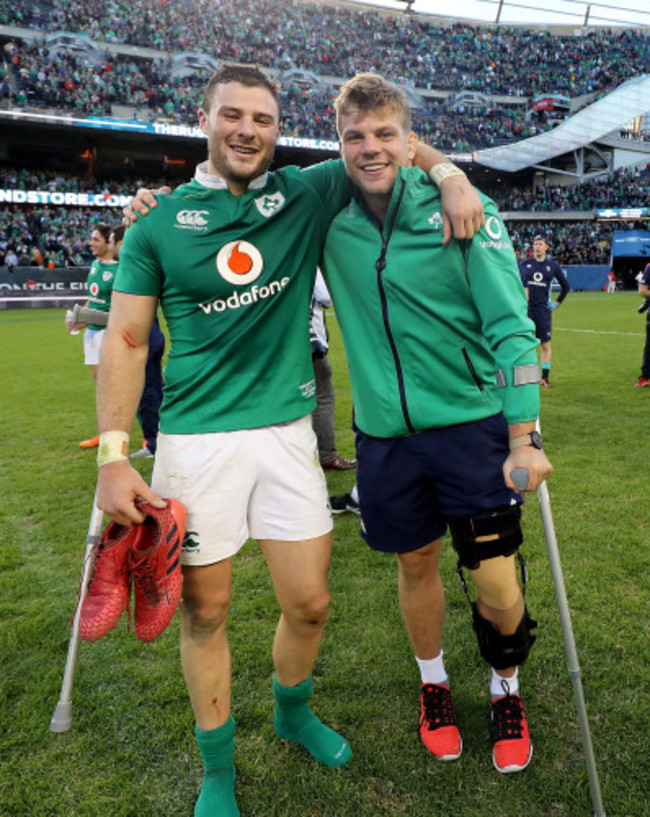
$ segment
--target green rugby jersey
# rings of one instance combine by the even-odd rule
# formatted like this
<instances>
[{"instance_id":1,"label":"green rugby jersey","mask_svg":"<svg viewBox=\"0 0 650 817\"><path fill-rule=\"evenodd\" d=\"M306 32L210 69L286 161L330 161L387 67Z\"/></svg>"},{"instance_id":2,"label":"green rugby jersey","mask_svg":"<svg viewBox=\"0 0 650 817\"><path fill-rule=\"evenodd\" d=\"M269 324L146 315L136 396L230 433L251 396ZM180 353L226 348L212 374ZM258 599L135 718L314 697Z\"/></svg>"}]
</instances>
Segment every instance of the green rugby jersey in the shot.
<instances>
[{"instance_id":1,"label":"green rugby jersey","mask_svg":"<svg viewBox=\"0 0 650 817\"><path fill-rule=\"evenodd\" d=\"M87 280L88 296L88 307L104 312L109 312L110 308L112 292L118 267L117 262L113 260L104 262L95 259L92 263L89 272ZM104 326L89 323L88 328L93 329L104 329Z\"/></svg>"},{"instance_id":2,"label":"green rugby jersey","mask_svg":"<svg viewBox=\"0 0 650 817\"><path fill-rule=\"evenodd\" d=\"M333 220L324 250L323 271L333 299L347 354L357 425L367 435L389 438L482 419L502 411L510 423L534 421L539 413L539 388L536 381L518 385L522 369L537 372L537 342L527 311L527 302L509 236L493 202L482 195L487 223L470 241L453 240L443 247L441 195L418 168L401 168L382 230L356 198Z\"/></svg>"},{"instance_id":3,"label":"green rugby jersey","mask_svg":"<svg viewBox=\"0 0 650 817\"><path fill-rule=\"evenodd\" d=\"M159 428L165 433L183 434L216 432L258 427L294 420L312 411L315 406L315 386L309 339L309 306L317 266L330 221L350 198L352 190L341 161L328 161L303 170L291 166L255 179L242 196L231 195L222 179L206 174L204 164L198 168L193 181L158 199L158 206L126 230L115 289L122 292L159 297L170 333L171 348L165 373L165 388Z\"/></svg>"}]
</instances>

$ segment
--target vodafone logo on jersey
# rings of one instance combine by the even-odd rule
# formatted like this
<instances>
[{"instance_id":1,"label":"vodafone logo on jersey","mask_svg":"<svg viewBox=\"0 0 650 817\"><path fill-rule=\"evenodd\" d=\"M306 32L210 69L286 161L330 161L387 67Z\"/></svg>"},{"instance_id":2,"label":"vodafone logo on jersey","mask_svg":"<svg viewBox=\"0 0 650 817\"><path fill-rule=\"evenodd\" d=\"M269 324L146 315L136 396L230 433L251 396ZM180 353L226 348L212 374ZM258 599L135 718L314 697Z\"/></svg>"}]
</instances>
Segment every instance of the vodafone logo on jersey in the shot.
<instances>
[{"instance_id":1,"label":"vodafone logo on jersey","mask_svg":"<svg viewBox=\"0 0 650 817\"><path fill-rule=\"evenodd\" d=\"M489 216L486 221L484 228L490 239L480 241L480 245L483 249L512 250L512 245L507 239L507 235L504 231L503 226L499 219L494 216Z\"/></svg>"},{"instance_id":2,"label":"vodafone logo on jersey","mask_svg":"<svg viewBox=\"0 0 650 817\"><path fill-rule=\"evenodd\" d=\"M216 267L223 279L232 284L239 286L247 285L258 279L263 270L264 264L262 256L258 249L251 243L244 241L233 241L223 246L218 253L216 259Z\"/></svg>"},{"instance_id":3,"label":"vodafone logo on jersey","mask_svg":"<svg viewBox=\"0 0 650 817\"><path fill-rule=\"evenodd\" d=\"M221 278L236 287L230 295L211 301L197 304L205 314L217 313L249 307L281 293L290 281L290 278L285 276L278 280L273 280L264 285L253 284L250 288L242 289L258 279L264 268L264 262L260 251L251 243L244 241L232 241L222 247L216 257L216 266Z\"/></svg>"},{"instance_id":4,"label":"vodafone logo on jersey","mask_svg":"<svg viewBox=\"0 0 650 817\"><path fill-rule=\"evenodd\" d=\"M92 296L97 296L99 292L99 284L96 282L92 282L89 288L89 294Z\"/></svg>"},{"instance_id":5,"label":"vodafone logo on jersey","mask_svg":"<svg viewBox=\"0 0 650 817\"><path fill-rule=\"evenodd\" d=\"M493 240L497 240L502 237L503 231L500 223L498 219L494 216L490 216L486 221L485 225L485 229L488 234Z\"/></svg>"}]
</instances>

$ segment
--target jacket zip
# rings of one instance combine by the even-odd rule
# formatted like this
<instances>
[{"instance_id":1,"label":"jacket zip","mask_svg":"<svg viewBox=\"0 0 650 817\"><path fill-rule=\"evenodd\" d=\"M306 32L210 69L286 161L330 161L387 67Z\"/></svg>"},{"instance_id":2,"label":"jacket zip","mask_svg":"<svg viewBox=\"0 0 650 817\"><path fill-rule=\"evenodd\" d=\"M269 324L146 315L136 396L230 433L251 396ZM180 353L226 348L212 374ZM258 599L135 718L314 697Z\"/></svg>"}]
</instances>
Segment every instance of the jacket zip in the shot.
<instances>
[{"instance_id":1,"label":"jacket zip","mask_svg":"<svg viewBox=\"0 0 650 817\"><path fill-rule=\"evenodd\" d=\"M394 361L397 377L400 402L405 423L411 434L417 433L411 421L406 398L403 372L396 345L389 322L387 299L383 283L383 272L386 266L386 255L389 242L391 238L396 218L405 190L405 182L401 179L401 189L386 233L381 229L381 239L382 243L380 255L375 264L377 275L377 284L380 296L384 327L390 346Z\"/></svg>"},{"instance_id":2,"label":"jacket zip","mask_svg":"<svg viewBox=\"0 0 650 817\"><path fill-rule=\"evenodd\" d=\"M476 385L482 393L484 391L484 387L480 381L473 363L466 349L463 347L461 351L470 374Z\"/></svg>"}]
</instances>

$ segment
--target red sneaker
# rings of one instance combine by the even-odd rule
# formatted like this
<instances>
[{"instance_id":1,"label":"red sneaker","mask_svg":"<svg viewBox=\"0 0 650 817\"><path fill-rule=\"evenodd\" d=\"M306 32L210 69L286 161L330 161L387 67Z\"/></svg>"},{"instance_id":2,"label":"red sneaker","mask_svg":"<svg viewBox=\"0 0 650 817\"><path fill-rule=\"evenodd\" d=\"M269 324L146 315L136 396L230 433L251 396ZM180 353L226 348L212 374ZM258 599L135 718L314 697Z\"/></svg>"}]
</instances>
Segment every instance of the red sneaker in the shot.
<instances>
[{"instance_id":1,"label":"red sneaker","mask_svg":"<svg viewBox=\"0 0 650 817\"><path fill-rule=\"evenodd\" d=\"M79 621L79 634L84 641L94 641L100 639L115 627L123 611L128 608L130 592L129 556L136 533L135 525L128 528L111 521L104 531L95 549L95 561L87 593L81 609Z\"/></svg>"},{"instance_id":2,"label":"red sneaker","mask_svg":"<svg viewBox=\"0 0 650 817\"><path fill-rule=\"evenodd\" d=\"M460 733L455 721L450 690L448 686L432 684L423 684L421 688L421 712L419 730L422 741L430 753L440 760L453 760L458 758L462 751L462 741Z\"/></svg>"},{"instance_id":3,"label":"red sneaker","mask_svg":"<svg viewBox=\"0 0 650 817\"><path fill-rule=\"evenodd\" d=\"M516 695L507 695L492 701L493 762L496 769L502 773L510 773L522 770L528 765L532 756L532 745L530 741L529 731L520 697Z\"/></svg>"},{"instance_id":4,"label":"red sneaker","mask_svg":"<svg viewBox=\"0 0 650 817\"><path fill-rule=\"evenodd\" d=\"M540 387L545 388L547 389L552 388L552 384L549 381L544 378L542 378L539 383Z\"/></svg>"},{"instance_id":5,"label":"red sneaker","mask_svg":"<svg viewBox=\"0 0 650 817\"><path fill-rule=\"evenodd\" d=\"M182 584L181 563L181 548L184 535L187 512L181 502L167 498L168 506L163 509L157 509L146 503L139 503L138 508L148 515L144 522L137 526L137 535L131 551L130 570L135 592L135 628L137 636L144 642L153 641L168 627L181 599Z\"/></svg>"},{"instance_id":6,"label":"red sneaker","mask_svg":"<svg viewBox=\"0 0 650 817\"><path fill-rule=\"evenodd\" d=\"M640 376L638 380L635 385L635 388L644 388L650 385L650 379Z\"/></svg>"}]
</instances>

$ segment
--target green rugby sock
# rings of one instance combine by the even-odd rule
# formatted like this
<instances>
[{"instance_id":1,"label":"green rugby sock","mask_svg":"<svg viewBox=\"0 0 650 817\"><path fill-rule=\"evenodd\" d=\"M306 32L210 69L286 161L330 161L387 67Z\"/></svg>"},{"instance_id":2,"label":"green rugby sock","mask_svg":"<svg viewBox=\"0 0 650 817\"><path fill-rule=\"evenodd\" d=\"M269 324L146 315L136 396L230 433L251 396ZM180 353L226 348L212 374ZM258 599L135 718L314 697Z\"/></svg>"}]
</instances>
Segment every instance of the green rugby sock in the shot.
<instances>
[{"instance_id":1,"label":"green rugby sock","mask_svg":"<svg viewBox=\"0 0 650 817\"><path fill-rule=\"evenodd\" d=\"M319 762L330 767L338 767L343 765L350 759L352 752L349 743L339 734L323 724L307 705L312 693L312 676L294 687L284 687L274 676L273 687L276 704L274 725L276 733L282 738L299 743Z\"/></svg>"},{"instance_id":2,"label":"green rugby sock","mask_svg":"<svg viewBox=\"0 0 650 817\"><path fill-rule=\"evenodd\" d=\"M221 817L239 817L240 813L235 799L234 788L236 775L234 763L235 723L231 715L228 720L219 728L205 731L196 726L195 731L198 746L204 762L205 771L200 795L194 810L194 817L213 817L217 814Z\"/></svg>"}]
</instances>

